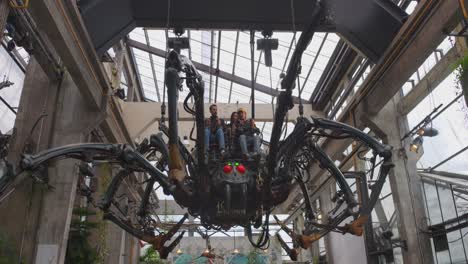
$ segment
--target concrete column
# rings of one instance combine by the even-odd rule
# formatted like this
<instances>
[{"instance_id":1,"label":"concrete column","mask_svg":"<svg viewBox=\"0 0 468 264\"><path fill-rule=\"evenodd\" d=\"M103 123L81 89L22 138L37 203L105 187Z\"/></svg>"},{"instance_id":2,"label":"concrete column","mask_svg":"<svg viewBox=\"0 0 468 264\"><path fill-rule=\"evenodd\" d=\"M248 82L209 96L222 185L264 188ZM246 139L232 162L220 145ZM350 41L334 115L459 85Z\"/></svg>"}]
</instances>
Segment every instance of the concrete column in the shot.
<instances>
[{"instance_id":1,"label":"concrete column","mask_svg":"<svg viewBox=\"0 0 468 264\"><path fill-rule=\"evenodd\" d=\"M120 258L123 253L121 250L121 241L123 236L125 236L125 231L121 229L116 225L109 222L106 226L106 245L104 259L104 263L109 264L119 264Z\"/></svg>"},{"instance_id":2,"label":"concrete column","mask_svg":"<svg viewBox=\"0 0 468 264\"><path fill-rule=\"evenodd\" d=\"M3 37L3 33L5 28L6 22L9 12L9 0L0 0L0 39L4 38Z\"/></svg>"},{"instance_id":3,"label":"concrete column","mask_svg":"<svg viewBox=\"0 0 468 264\"><path fill-rule=\"evenodd\" d=\"M75 196L78 177L76 164L78 162L74 160L61 160L63 161L53 162L49 165L48 171L51 185L55 187L54 191L46 192L43 197L41 213L39 218L36 241L36 248L35 263L64 263L70 223ZM96 113L90 112L77 87L73 82L69 75L65 74L59 86L57 101L55 105L55 111L52 117L54 121L53 128L51 131L51 142L50 147L55 147L62 146L67 144L85 142L87 138L84 131L88 131L88 126L93 123Z\"/></svg>"},{"instance_id":4,"label":"concrete column","mask_svg":"<svg viewBox=\"0 0 468 264\"><path fill-rule=\"evenodd\" d=\"M379 113L376 117L370 118L368 124L385 142L393 147L393 161L396 167L389 173L389 179L393 195L394 203L400 217L398 225L400 235L400 239L406 241L408 248L407 250L402 250L403 254L404 263L419 264L428 264L433 263L432 249L429 235L419 231L427 229L427 226L421 178L417 176L417 155L408 150L409 141L402 142L400 140L407 131L409 131L406 117L399 116L396 108L400 95L396 95Z\"/></svg>"},{"instance_id":5,"label":"concrete column","mask_svg":"<svg viewBox=\"0 0 468 264\"><path fill-rule=\"evenodd\" d=\"M138 264L139 254L139 240L134 237L128 234L126 234L124 255L125 259L124 263L127 264Z\"/></svg>"},{"instance_id":6,"label":"concrete column","mask_svg":"<svg viewBox=\"0 0 468 264\"><path fill-rule=\"evenodd\" d=\"M69 228L75 196L78 176L76 172L76 161L70 160L63 160L50 163L48 169L49 184L56 189L47 191L43 186L33 185L28 178L20 184L16 191L0 204L0 214L8 217L0 217L0 226L11 240L20 263L64 263L68 237ZM14 131L14 138L9 160L16 164L19 159L19 155L25 151L35 153L43 149L60 146L67 144L83 142L86 137L83 131L89 131L88 126L93 123L96 113L91 113L69 75L65 74L62 80L49 80L36 61L32 59L28 67ZM30 137L30 132L37 120L37 124Z\"/></svg>"},{"instance_id":7,"label":"concrete column","mask_svg":"<svg viewBox=\"0 0 468 264\"><path fill-rule=\"evenodd\" d=\"M368 187L366 175L366 168L365 161L362 160L355 156L353 158L354 171L362 173L360 175L356 175L356 188L358 195L359 203L363 204L369 201ZM372 213L364 226L364 240L365 248L367 256L367 260L369 264L379 264L378 256L369 254L376 251L374 237ZM357 144L353 144L353 148L355 148Z\"/></svg>"},{"instance_id":8,"label":"concrete column","mask_svg":"<svg viewBox=\"0 0 468 264\"><path fill-rule=\"evenodd\" d=\"M191 227L188 231L188 236L190 237L194 237L194 229L192 228ZM189 215L188 222L189 224L193 224L194 223L194 219L195 219L193 216Z\"/></svg>"},{"instance_id":9,"label":"concrete column","mask_svg":"<svg viewBox=\"0 0 468 264\"><path fill-rule=\"evenodd\" d=\"M45 73L34 58L32 57L27 67L21 97L13 131L13 135L10 145L10 150L8 160L17 167L21 155L24 151L29 152L36 152L47 148L50 142L49 132L53 123L54 103L57 93L58 84L54 81L50 81ZM42 211L42 198L45 191L43 187L38 185L34 185L30 179L26 179L18 185L13 193L0 203L0 224L0 233L6 235L17 259L19 263L32 263L34 257L36 233L39 224L38 220ZM36 128L32 129L37 120L38 122ZM44 113L48 115L41 118Z\"/></svg>"},{"instance_id":10,"label":"concrete column","mask_svg":"<svg viewBox=\"0 0 468 264\"><path fill-rule=\"evenodd\" d=\"M320 194L320 199L319 197L321 213L322 212L328 212L332 210L333 209L333 205L331 201L331 192L335 193L336 191L336 185L333 180L332 182L334 182L330 184L329 188L324 188L324 189ZM324 241L326 252L326 257L327 263L334 264L332 255L335 254L332 249L330 234L329 234L324 237ZM322 221L326 221L326 217L322 216ZM341 254L338 252L336 252L336 254ZM319 243L318 241L315 243ZM320 252L320 247L319 250Z\"/></svg>"}]
</instances>

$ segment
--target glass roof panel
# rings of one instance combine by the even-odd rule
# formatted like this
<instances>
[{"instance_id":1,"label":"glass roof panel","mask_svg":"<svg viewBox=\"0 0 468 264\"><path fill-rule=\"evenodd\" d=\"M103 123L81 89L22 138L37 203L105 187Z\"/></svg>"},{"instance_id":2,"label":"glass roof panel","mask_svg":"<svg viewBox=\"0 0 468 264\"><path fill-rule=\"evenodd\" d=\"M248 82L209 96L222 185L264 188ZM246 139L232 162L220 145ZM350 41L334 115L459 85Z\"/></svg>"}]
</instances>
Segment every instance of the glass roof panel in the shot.
<instances>
[{"instance_id":1,"label":"glass roof panel","mask_svg":"<svg viewBox=\"0 0 468 264\"><path fill-rule=\"evenodd\" d=\"M215 70L218 65L217 59L219 51L219 70L240 78L250 84L251 79L250 32L224 31L200 31L192 30L184 35L190 37L190 51L185 50L181 53L191 57L193 61L203 64ZM339 38L336 34L316 33L303 57L302 65L303 69L300 78L300 84L303 90L302 99L308 99L312 93L325 68ZM277 32L272 36L280 41L278 50L273 51L273 66L270 68L265 65L262 51L254 49L254 68L256 83L275 89L279 88L280 80L280 74L286 70L297 41L295 34L298 39L301 33L283 32ZM229 102L229 98L234 102L250 102L250 88L235 83L231 85L231 80L218 78L216 83L216 76L208 74L203 74L206 88L205 96L206 102ZM156 84L153 76L149 53L133 48L137 65L147 99L157 101ZM166 51L166 31L137 28L129 34L131 39L148 45L160 51ZM162 96L164 61L163 57L152 55L157 86ZM271 103L271 95L266 94L256 91L256 103ZM259 31L255 35L255 40L263 38ZM299 96L299 89L294 89L294 95ZM173 32L167 32L168 37L174 37ZM181 95L180 100L185 99ZM220 33L222 37L218 40Z\"/></svg>"},{"instance_id":2,"label":"glass roof panel","mask_svg":"<svg viewBox=\"0 0 468 264\"><path fill-rule=\"evenodd\" d=\"M183 50L181 54L191 57L192 61L202 64L214 70L218 69L228 75L232 75L236 79L235 83L231 78L225 79L201 71L205 84L205 102L234 103L251 103L251 88L240 84L244 82L250 86L251 78L251 65L250 32L246 31L206 31L190 30L183 35L190 38L190 50ZM316 33L302 58L302 71L300 75L300 86L302 90L302 99L309 99L315 88L339 40L337 34L327 33ZM296 43L301 33L285 32L275 32L271 38L278 38L279 46L277 50L272 51L273 65L269 68L264 63L263 51L257 50L255 44L254 57L254 74L256 82L260 85L275 90L280 89L280 74L286 72L290 60L295 48ZM162 100L163 94L164 72L164 56L158 55L151 55L147 52L132 48L146 98L152 101ZM130 39L152 47L163 54L166 49L166 35L174 38L174 33L161 30L137 28L129 34ZM262 104L271 104L277 100L270 94L255 91L255 102ZM261 124L265 140L269 140L272 123ZM189 90L185 88L180 94L179 100L183 101ZM255 40L263 38L261 32L255 32ZM294 97L300 95L297 87L293 92ZM154 68L154 76L151 64L150 56L152 57ZM159 100L157 94L157 88L160 95Z\"/></svg>"}]
</instances>

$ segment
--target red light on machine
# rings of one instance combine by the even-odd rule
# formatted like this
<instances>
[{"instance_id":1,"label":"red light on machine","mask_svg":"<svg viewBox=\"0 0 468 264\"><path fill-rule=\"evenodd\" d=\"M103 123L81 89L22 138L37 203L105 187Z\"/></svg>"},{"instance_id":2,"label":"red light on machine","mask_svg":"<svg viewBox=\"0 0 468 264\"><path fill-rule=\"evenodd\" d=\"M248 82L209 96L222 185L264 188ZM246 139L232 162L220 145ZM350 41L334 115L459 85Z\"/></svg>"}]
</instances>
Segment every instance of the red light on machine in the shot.
<instances>
[{"instance_id":1,"label":"red light on machine","mask_svg":"<svg viewBox=\"0 0 468 264\"><path fill-rule=\"evenodd\" d=\"M237 171L242 174L246 172L246 170L245 166L244 166L241 164L237 166Z\"/></svg>"},{"instance_id":2,"label":"red light on machine","mask_svg":"<svg viewBox=\"0 0 468 264\"><path fill-rule=\"evenodd\" d=\"M227 174L232 172L233 168L231 165L225 165L223 169L224 173L225 173Z\"/></svg>"}]
</instances>

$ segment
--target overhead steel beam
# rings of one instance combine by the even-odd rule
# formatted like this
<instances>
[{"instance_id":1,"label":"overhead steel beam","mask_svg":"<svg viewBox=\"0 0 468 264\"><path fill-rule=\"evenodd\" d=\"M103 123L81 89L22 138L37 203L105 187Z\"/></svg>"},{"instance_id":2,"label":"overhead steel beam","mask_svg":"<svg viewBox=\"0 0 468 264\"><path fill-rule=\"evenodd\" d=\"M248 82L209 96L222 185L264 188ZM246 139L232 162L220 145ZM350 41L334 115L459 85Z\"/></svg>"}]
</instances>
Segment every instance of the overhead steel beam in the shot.
<instances>
[{"instance_id":1,"label":"overhead steel beam","mask_svg":"<svg viewBox=\"0 0 468 264\"><path fill-rule=\"evenodd\" d=\"M446 37L446 32L450 32L462 18L458 0L421 0L416 9L402 28L380 61L376 65L368 76L354 99L350 104L349 109L357 108L359 104L359 112L371 115L376 115L386 104L401 88L404 84L426 59Z\"/></svg>"},{"instance_id":2,"label":"overhead steel beam","mask_svg":"<svg viewBox=\"0 0 468 264\"><path fill-rule=\"evenodd\" d=\"M214 30L210 31L210 40L211 38L210 45L210 60L209 71L207 72L213 72L214 68L213 67L213 63L214 45ZM213 82L212 81L213 74L210 74L209 77L209 101L210 103L213 101L212 94L213 91L212 86Z\"/></svg>"},{"instance_id":3,"label":"overhead steel beam","mask_svg":"<svg viewBox=\"0 0 468 264\"><path fill-rule=\"evenodd\" d=\"M0 39L1 45L13 60L20 70L24 73L26 72L26 68L27 64L16 49L9 51L6 45L6 41L1 41Z\"/></svg>"},{"instance_id":4,"label":"overhead steel beam","mask_svg":"<svg viewBox=\"0 0 468 264\"><path fill-rule=\"evenodd\" d=\"M239 29L261 31L265 30L280 31L305 31L310 25L310 15L314 8L315 1L305 0L286 1L276 0L265 0L211 1L207 0L197 1L176 1L126 0L102 0L98 1L83 0L79 1L84 20L88 28L99 54L105 52L112 44L115 39L120 39L129 33L134 27L163 28L179 28L203 30L235 30ZM407 14L390 1L364 0L328 0L321 2L323 6L317 30L323 32L336 32L348 41L362 53L375 62L379 59L401 26ZM294 16L294 24L291 19L292 12Z\"/></svg>"},{"instance_id":5,"label":"overhead steel beam","mask_svg":"<svg viewBox=\"0 0 468 264\"><path fill-rule=\"evenodd\" d=\"M354 64L357 64L358 69L353 78L346 83L342 89L343 90L336 91L330 102L329 106L331 111L329 113L328 118L333 119L340 109L340 108L354 91L355 86L362 77L365 72L370 65L370 61L366 59L362 62L362 58L358 57ZM334 102L335 96L337 96L340 95L342 96L338 100L338 102ZM349 67L353 69L353 66ZM338 92L341 94L337 94L336 92Z\"/></svg>"},{"instance_id":6,"label":"overhead steel beam","mask_svg":"<svg viewBox=\"0 0 468 264\"><path fill-rule=\"evenodd\" d=\"M124 44L126 50L124 64L124 68L127 80L128 82L132 83L127 92L128 93L127 97L128 101L145 101L145 97L142 83L141 79L136 62L135 56L132 49L125 43ZM134 100L134 95L136 95L136 100Z\"/></svg>"},{"instance_id":7,"label":"overhead steel beam","mask_svg":"<svg viewBox=\"0 0 468 264\"><path fill-rule=\"evenodd\" d=\"M216 70L219 70L220 59L221 43L221 37L222 31L219 30L218 33L218 39L217 56L217 61ZM217 102L218 92L218 87L219 77L217 74L215 81L215 96L214 100L215 104Z\"/></svg>"},{"instance_id":8,"label":"overhead steel beam","mask_svg":"<svg viewBox=\"0 0 468 264\"><path fill-rule=\"evenodd\" d=\"M67 69L71 74L74 81L79 88L84 98L87 98L87 103L96 109L100 109L103 101L103 98L109 88L109 81L96 54L91 42L87 42L84 33L84 27L80 28L82 32L78 31L81 25L70 16L68 10L66 10L69 5L52 1L32 1L28 10L36 23L40 25L48 39L54 40L52 43ZM100 68L100 72L95 69Z\"/></svg>"},{"instance_id":9,"label":"overhead steel beam","mask_svg":"<svg viewBox=\"0 0 468 264\"><path fill-rule=\"evenodd\" d=\"M456 22L459 17L459 8L457 0L452 0L436 1L436 6L431 9L430 15L426 14L424 23L421 23L421 18L427 11L428 2L435 2L427 0L421 0L417 8L413 13L400 31L384 57L367 77L365 82L359 91L360 91L344 109L342 113L337 119L342 122L350 124L362 129L365 128L360 118L369 115L364 111L360 111L353 114L355 106L362 106L361 110L366 110L372 113L376 113L386 105L391 99L396 92L387 90L382 84L392 85L393 82L400 83L392 88L393 89L398 86L397 92L429 55L445 37L444 28L455 27ZM337 159L346 149L352 142L352 140L325 140L321 146L327 153L331 154L331 159ZM371 88L376 91L374 96L382 98L377 98L372 109L367 102L362 102L363 91ZM324 175L324 171L319 167L314 165L311 169L311 179L319 179ZM387 81L372 84L369 82L371 78L384 79ZM386 65L388 70L380 75L376 68L381 68ZM401 53L389 66L388 61L394 56L393 53ZM294 191L285 203L291 203L299 193L294 196ZM414 25L418 25L412 31L416 31L413 36L407 35ZM401 40L406 44L404 51L401 50ZM354 121L359 122L355 125Z\"/></svg>"},{"instance_id":10,"label":"overhead steel beam","mask_svg":"<svg viewBox=\"0 0 468 264\"><path fill-rule=\"evenodd\" d=\"M238 84L247 87L251 87L251 81L241 77L219 70L218 71L208 65L193 61L194 66L199 70L203 72L207 73ZM166 53L165 51L152 46L149 47L145 44L131 39L127 39L127 44L132 47L152 54L161 57L166 58ZM255 83L255 90L266 94L271 95L276 97L280 92L275 90L270 87L257 83ZM299 97L293 97L295 104L299 102ZM307 103L307 101L303 99L303 103Z\"/></svg>"},{"instance_id":11,"label":"overhead steel beam","mask_svg":"<svg viewBox=\"0 0 468 264\"><path fill-rule=\"evenodd\" d=\"M397 108L401 115L406 115L411 112L414 108L442 82L448 77L453 70L452 65L463 55L463 51L459 50L457 45L451 48L442 58L406 96L398 103Z\"/></svg>"},{"instance_id":12,"label":"overhead steel beam","mask_svg":"<svg viewBox=\"0 0 468 264\"><path fill-rule=\"evenodd\" d=\"M235 70L237 58L238 47L239 43L239 39L240 31L237 31L236 37L236 41L234 53L233 62L232 71L232 75L236 74L235 73ZM230 86L228 101L228 103L231 103L232 91L233 85L233 81L231 81Z\"/></svg>"},{"instance_id":13,"label":"overhead steel beam","mask_svg":"<svg viewBox=\"0 0 468 264\"><path fill-rule=\"evenodd\" d=\"M154 63L153 58L153 54L149 53L148 54L151 66L152 74L156 91L157 99L159 103L161 101L159 89L157 79ZM149 37L147 29L145 27L144 32L145 38L147 46L149 47L150 45Z\"/></svg>"},{"instance_id":14,"label":"overhead steel beam","mask_svg":"<svg viewBox=\"0 0 468 264\"><path fill-rule=\"evenodd\" d=\"M314 68L318 58L320 54L327 39L328 35L328 33L326 33L323 38L321 43L317 51L317 52L316 56L315 56L310 68L307 74L303 84L301 88L301 94L303 90L304 90L307 83ZM289 55L289 52L288 53Z\"/></svg>"},{"instance_id":15,"label":"overhead steel beam","mask_svg":"<svg viewBox=\"0 0 468 264\"><path fill-rule=\"evenodd\" d=\"M97 112L106 112L107 118L102 122L100 127L110 142L127 142L132 143L126 129L123 124L120 114L113 99L109 99L108 95L111 90L110 81L98 57L80 16L79 11L74 1L56 1L46 0L44 1L31 1L27 12L29 12L36 25L40 25L42 31L37 32L41 38L47 40L49 44L48 48L54 51L54 55L58 55L65 69L70 75L89 107Z\"/></svg>"},{"instance_id":16,"label":"overhead steel beam","mask_svg":"<svg viewBox=\"0 0 468 264\"><path fill-rule=\"evenodd\" d=\"M355 59L358 55L351 47L342 40L340 40L337 45L330 59L311 96L310 100L314 107L318 110L318 109L323 110L326 105L330 100L332 96L338 88L340 83L346 74L353 63Z\"/></svg>"}]
</instances>

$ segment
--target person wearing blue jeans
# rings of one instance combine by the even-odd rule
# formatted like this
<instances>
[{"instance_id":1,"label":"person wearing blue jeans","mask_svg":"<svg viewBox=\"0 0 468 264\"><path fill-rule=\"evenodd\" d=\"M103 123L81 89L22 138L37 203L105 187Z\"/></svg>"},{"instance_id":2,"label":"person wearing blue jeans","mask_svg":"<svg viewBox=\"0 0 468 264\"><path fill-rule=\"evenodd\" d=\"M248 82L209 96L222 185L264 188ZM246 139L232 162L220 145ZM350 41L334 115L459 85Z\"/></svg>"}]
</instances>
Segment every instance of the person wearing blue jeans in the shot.
<instances>
[{"instance_id":1,"label":"person wearing blue jeans","mask_svg":"<svg viewBox=\"0 0 468 264\"><path fill-rule=\"evenodd\" d=\"M260 133L259 129L255 126L255 121L252 119L246 120L247 114L246 109L240 108L238 111L239 118L238 133L240 134L239 138L239 142L242 154L244 159L247 159L252 156L250 155L248 147L251 146L254 155L259 154L260 148L260 139L258 135L256 135Z\"/></svg>"},{"instance_id":2,"label":"person wearing blue jeans","mask_svg":"<svg viewBox=\"0 0 468 264\"><path fill-rule=\"evenodd\" d=\"M252 146L253 153L256 154L259 152L260 146L260 138L256 135L247 135L243 134L239 136L239 141L241 149L243 155L247 156L249 155L248 146Z\"/></svg>"},{"instance_id":3,"label":"person wearing blue jeans","mask_svg":"<svg viewBox=\"0 0 468 264\"><path fill-rule=\"evenodd\" d=\"M211 117L205 121L205 153L208 153L209 147L212 143L217 143L220 151L221 155L224 155L225 151L225 141L223 127L224 129L224 120L217 117L217 107L214 103L210 108Z\"/></svg>"}]
</instances>

